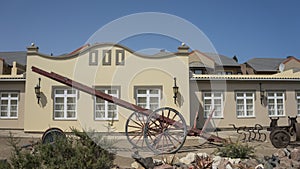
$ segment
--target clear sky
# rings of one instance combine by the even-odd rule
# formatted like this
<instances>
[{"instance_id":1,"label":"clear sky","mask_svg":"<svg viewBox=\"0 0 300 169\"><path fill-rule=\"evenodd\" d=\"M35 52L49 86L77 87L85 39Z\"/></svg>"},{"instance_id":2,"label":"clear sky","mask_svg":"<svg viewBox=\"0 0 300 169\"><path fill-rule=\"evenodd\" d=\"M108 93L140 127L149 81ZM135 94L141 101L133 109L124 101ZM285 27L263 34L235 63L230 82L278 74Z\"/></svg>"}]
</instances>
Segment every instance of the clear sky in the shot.
<instances>
[{"instance_id":1,"label":"clear sky","mask_svg":"<svg viewBox=\"0 0 300 169\"><path fill-rule=\"evenodd\" d=\"M58 55L70 52L83 45L88 39L92 35L103 26L121 17L135 13L148 12L160 12L174 15L184 19L193 24L205 34L214 46L218 53L231 57L235 55L239 58L240 63L254 57L277 57L284 58L287 56L295 56L300 59L300 1L296 0L210 0L203 1L199 0L182 1L170 0L132 0L82 1L53 0L49 1L27 0L3 0L0 6L0 51L24 51L33 41L39 48L42 53ZM170 38L152 35L154 36L140 36L129 38L122 43L133 50L141 50L147 48L160 48L175 52L180 43ZM199 46L194 49L202 49ZM162 26L169 23L162 23Z\"/></svg>"}]
</instances>

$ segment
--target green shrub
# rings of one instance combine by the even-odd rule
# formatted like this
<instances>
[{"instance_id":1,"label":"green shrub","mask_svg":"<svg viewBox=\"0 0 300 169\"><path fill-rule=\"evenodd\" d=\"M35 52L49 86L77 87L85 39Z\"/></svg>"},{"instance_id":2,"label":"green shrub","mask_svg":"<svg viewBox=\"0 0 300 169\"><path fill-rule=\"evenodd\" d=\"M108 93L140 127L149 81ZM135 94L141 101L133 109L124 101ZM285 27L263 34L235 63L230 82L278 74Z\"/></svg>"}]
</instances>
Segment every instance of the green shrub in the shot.
<instances>
[{"instance_id":1,"label":"green shrub","mask_svg":"<svg viewBox=\"0 0 300 169\"><path fill-rule=\"evenodd\" d=\"M249 158L254 156L253 154L255 151L254 147L250 146L249 145L245 143L241 143L238 141L235 142L235 143L230 140L229 143L222 147L218 148L217 149L214 153L216 155L218 155L222 157L237 158L243 158L241 159Z\"/></svg>"},{"instance_id":2,"label":"green shrub","mask_svg":"<svg viewBox=\"0 0 300 169\"><path fill-rule=\"evenodd\" d=\"M61 137L55 138L55 143L42 144L38 144L34 146L32 150L23 150L18 147L18 141L11 136L10 143L13 148L13 151L11 159L11 164L13 168L20 169L41 169L45 168L50 169L72 169L76 168L95 169L108 169L112 167L115 156L111 153L101 147L101 140L104 144L109 142L100 135L97 135L97 139L99 143L96 144L87 134L83 132L79 132L78 130L72 129L72 135L65 138Z\"/></svg>"}]
</instances>

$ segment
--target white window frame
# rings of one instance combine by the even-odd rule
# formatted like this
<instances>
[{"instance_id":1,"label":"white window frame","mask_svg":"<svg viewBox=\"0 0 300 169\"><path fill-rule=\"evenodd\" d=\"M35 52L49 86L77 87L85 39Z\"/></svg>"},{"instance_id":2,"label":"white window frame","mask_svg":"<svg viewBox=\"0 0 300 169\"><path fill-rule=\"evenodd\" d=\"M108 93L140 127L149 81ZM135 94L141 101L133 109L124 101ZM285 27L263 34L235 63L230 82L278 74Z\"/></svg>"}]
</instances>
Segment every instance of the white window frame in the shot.
<instances>
[{"instance_id":1,"label":"white window frame","mask_svg":"<svg viewBox=\"0 0 300 169\"><path fill-rule=\"evenodd\" d=\"M236 99L236 114L238 118L244 118L251 117L255 117L255 93L251 91L237 91L235 95ZM252 106L252 109L249 110L248 108L249 105L247 105L247 100L250 100L251 98L252 102L250 106ZM242 100L243 103L242 104L238 104L238 100ZM241 106L244 108L241 110L239 110L239 106ZM252 111L252 114L248 115L248 112L251 111ZM247 94L252 94L252 96L247 96ZM242 115L238 115L240 114L237 112L242 112ZM242 94L242 96L237 96L240 94Z\"/></svg>"},{"instance_id":2,"label":"white window frame","mask_svg":"<svg viewBox=\"0 0 300 169\"><path fill-rule=\"evenodd\" d=\"M297 109L297 116L300 116L300 91L296 91L295 93L296 95Z\"/></svg>"},{"instance_id":3,"label":"white window frame","mask_svg":"<svg viewBox=\"0 0 300 169\"><path fill-rule=\"evenodd\" d=\"M285 92L283 91L267 91L267 96L268 110L268 114L270 117L285 116ZM278 111L279 111L278 108L278 100L281 99L282 99L282 114L279 114ZM270 101L271 99L275 101L274 102L273 109L270 109L271 104ZM270 114L270 111L274 111L274 114ZM277 96L280 92L282 95L283 96ZM274 93L274 96L270 96L271 93Z\"/></svg>"},{"instance_id":4,"label":"white window frame","mask_svg":"<svg viewBox=\"0 0 300 169\"><path fill-rule=\"evenodd\" d=\"M64 88L56 87L58 88L54 88L53 95L54 96L53 101L54 105L53 112L53 119L56 120L76 120L77 118L77 107L78 91L76 89L70 88ZM75 117L67 117L68 106L67 102L67 98L69 98L70 97L75 98ZM57 117L55 116L56 106L59 103L56 103L56 98L63 98L64 103L63 104L64 108L63 113L63 117ZM64 91L63 94L58 94L55 92L59 90L63 90ZM66 93L69 91L67 90L73 90L76 92L71 94ZM59 104L61 104L60 102Z\"/></svg>"},{"instance_id":5,"label":"white window frame","mask_svg":"<svg viewBox=\"0 0 300 169\"><path fill-rule=\"evenodd\" d=\"M220 91L206 91L208 92L203 92L203 100L204 118L208 118L210 113L213 110L211 109L215 109L214 114L213 112L212 118L223 118L224 114L223 115L224 98L224 92ZM220 109L216 109L215 107L217 99L218 100L220 100ZM206 100L211 100L211 104L206 104ZM208 94L210 94L210 96L205 96ZM218 94L220 94L220 96L215 96ZM219 113L221 115L216 115Z\"/></svg>"},{"instance_id":6,"label":"white window frame","mask_svg":"<svg viewBox=\"0 0 300 169\"><path fill-rule=\"evenodd\" d=\"M118 106L113 103L111 103L107 101L104 100L104 112L105 116L103 117L97 117L97 112L101 112L101 110L97 110L97 106L99 106L103 103L97 103L97 99L98 98L94 97L94 119L97 120L118 120ZM96 87L96 90L103 90L101 91L107 94L108 94L108 91L109 90L116 90L116 94L109 94L110 95L114 97L119 98L119 88L111 87ZM109 118L108 116L108 112L112 110L107 110L109 109L109 105L115 105L116 107L116 109L114 113L116 115L115 118Z\"/></svg>"},{"instance_id":7,"label":"white window frame","mask_svg":"<svg viewBox=\"0 0 300 169\"><path fill-rule=\"evenodd\" d=\"M18 118L18 114L19 100L19 92L0 92L0 111L1 113L2 111L2 100L7 100L8 104L3 106L7 106L7 116L2 116L0 112L0 120L1 119L16 119ZM16 100L17 101L16 108L16 116L11 116L12 111L11 110L11 105L12 107L11 102L12 100ZM6 94L9 96L5 97L2 97L2 94ZM12 97L12 94L16 94L17 95L16 97Z\"/></svg>"},{"instance_id":8,"label":"white window frame","mask_svg":"<svg viewBox=\"0 0 300 169\"><path fill-rule=\"evenodd\" d=\"M158 98L158 103L156 104L158 104L156 108L155 109L159 108L160 107L161 97L161 88L157 87L152 87L148 88L142 87L137 87L136 90L136 104L139 106L144 108L154 110L152 109L151 108L151 104L154 104L150 102L151 98ZM143 103L139 103L139 101L138 101L140 97L145 97L146 99L146 105L142 106L141 104L145 104ZM156 94L149 92L152 90L157 90L158 92ZM142 94L138 92L142 90L146 90L146 91L147 92Z\"/></svg>"}]
</instances>

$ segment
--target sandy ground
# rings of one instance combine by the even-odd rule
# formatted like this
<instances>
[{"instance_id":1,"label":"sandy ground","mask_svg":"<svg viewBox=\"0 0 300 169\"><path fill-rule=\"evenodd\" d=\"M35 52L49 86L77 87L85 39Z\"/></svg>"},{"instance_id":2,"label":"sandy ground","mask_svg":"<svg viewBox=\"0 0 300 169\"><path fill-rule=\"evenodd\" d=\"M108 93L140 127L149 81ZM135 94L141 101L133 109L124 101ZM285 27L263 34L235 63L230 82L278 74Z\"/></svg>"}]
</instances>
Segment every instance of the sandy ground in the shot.
<instances>
[{"instance_id":1,"label":"sandy ground","mask_svg":"<svg viewBox=\"0 0 300 169\"><path fill-rule=\"evenodd\" d=\"M200 152L204 152L210 154L216 150L219 145L208 143L204 139L196 137L187 137L186 141L182 148L176 153L176 156L181 157L185 156L187 153L192 152L196 153ZM118 136L117 138L118 140L116 145L117 149L116 148L117 153L115 161L114 160L115 164L123 168L127 168L131 167L131 163L135 161L131 157L131 156L135 150L133 150L131 145L127 140L125 136ZM263 155L269 156L278 150L274 148L268 139L264 142L258 142L256 141L248 143L250 145L255 147L255 155L265 156ZM0 159L9 159L11 152L11 148L8 143L9 137L9 131L0 130ZM28 134L21 131L12 131L14 136L20 138L20 145L24 145L32 143L37 141L41 138L41 134ZM218 135L223 138L231 138L232 140L236 140L238 136L235 131L225 131L223 132L219 132ZM152 156L157 159L163 159L162 155L156 156L150 151L145 148L143 149L138 149L140 156L147 157ZM291 148L300 147L299 143L288 146ZM266 131L267 136L270 134Z\"/></svg>"}]
</instances>

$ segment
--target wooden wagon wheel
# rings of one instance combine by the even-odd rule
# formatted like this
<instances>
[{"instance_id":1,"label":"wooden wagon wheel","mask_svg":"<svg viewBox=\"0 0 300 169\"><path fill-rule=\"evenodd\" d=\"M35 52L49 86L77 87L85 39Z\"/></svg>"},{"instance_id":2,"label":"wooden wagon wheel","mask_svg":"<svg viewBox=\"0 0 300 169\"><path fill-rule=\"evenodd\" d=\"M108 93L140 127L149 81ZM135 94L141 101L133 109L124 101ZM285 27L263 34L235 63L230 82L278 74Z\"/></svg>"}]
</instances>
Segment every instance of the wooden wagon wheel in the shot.
<instances>
[{"instance_id":1,"label":"wooden wagon wheel","mask_svg":"<svg viewBox=\"0 0 300 169\"><path fill-rule=\"evenodd\" d=\"M270 134L270 138L272 145L276 148L284 148L288 146L290 142L290 138L291 140L289 133L287 131L280 129L274 129Z\"/></svg>"},{"instance_id":2,"label":"wooden wagon wheel","mask_svg":"<svg viewBox=\"0 0 300 169\"><path fill-rule=\"evenodd\" d=\"M144 141L144 132L145 124L147 120L147 116L137 112L133 112L129 117L126 122L125 131L128 140L134 147L139 148L143 147L145 146Z\"/></svg>"},{"instance_id":3,"label":"wooden wagon wheel","mask_svg":"<svg viewBox=\"0 0 300 169\"><path fill-rule=\"evenodd\" d=\"M167 107L161 108L156 110L150 114L146 123L144 133L144 138L147 145L150 150L157 154L170 153L174 153L178 151L183 145L185 141L187 134L187 127L185 121L183 117L179 112L174 109Z\"/></svg>"}]
</instances>

